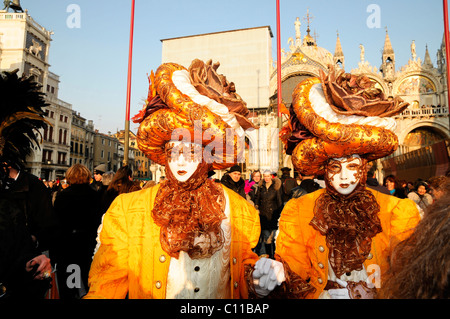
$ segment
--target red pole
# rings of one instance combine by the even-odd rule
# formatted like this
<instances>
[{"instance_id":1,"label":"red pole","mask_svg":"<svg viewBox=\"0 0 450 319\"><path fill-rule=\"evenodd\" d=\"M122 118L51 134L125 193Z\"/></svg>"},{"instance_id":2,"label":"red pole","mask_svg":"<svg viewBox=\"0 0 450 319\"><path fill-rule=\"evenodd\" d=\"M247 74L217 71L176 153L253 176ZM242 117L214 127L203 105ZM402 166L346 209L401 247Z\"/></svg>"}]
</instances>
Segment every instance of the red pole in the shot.
<instances>
[{"instance_id":1,"label":"red pole","mask_svg":"<svg viewBox=\"0 0 450 319\"><path fill-rule=\"evenodd\" d=\"M280 37L281 39L280 33L281 35L280 26L280 0L277 0L276 3L277 7L276 12L277 10L277 83L278 87L277 91L278 111L278 117L281 118L281 108L280 106L282 102L282 98L281 77L281 42Z\"/></svg>"},{"instance_id":2,"label":"red pole","mask_svg":"<svg viewBox=\"0 0 450 319\"><path fill-rule=\"evenodd\" d=\"M276 12L277 10L277 88L277 101L278 111L277 109L278 116L277 121L278 131L280 131L282 126L282 115L281 111L282 95L281 78L282 80L281 73L281 41L280 18L280 0L276 0L277 7ZM283 164L283 149L282 144L280 140L278 140L278 167L281 168Z\"/></svg>"},{"instance_id":3,"label":"red pole","mask_svg":"<svg viewBox=\"0 0 450 319\"><path fill-rule=\"evenodd\" d=\"M127 97L127 101L126 120L129 121L130 119L130 108L131 88L132 66L133 43L134 31L134 18L135 4L135 0L132 0L131 15L130 37L129 49L128 70Z\"/></svg>"},{"instance_id":4,"label":"red pole","mask_svg":"<svg viewBox=\"0 0 450 319\"><path fill-rule=\"evenodd\" d=\"M131 17L130 34L129 51L128 68L127 91L126 110L126 114L124 142L124 165L128 165L128 159L129 139L130 117L130 111L131 89L132 67L133 41L134 33L134 20L135 4L135 0L132 0L131 7Z\"/></svg>"},{"instance_id":5,"label":"red pole","mask_svg":"<svg viewBox=\"0 0 450 319\"><path fill-rule=\"evenodd\" d=\"M447 107L450 107L450 91L449 93L450 85L450 43L449 28L448 11L448 7L447 0L443 0L444 18L444 29L445 41L446 55L447 77L447 96L448 100Z\"/></svg>"}]
</instances>

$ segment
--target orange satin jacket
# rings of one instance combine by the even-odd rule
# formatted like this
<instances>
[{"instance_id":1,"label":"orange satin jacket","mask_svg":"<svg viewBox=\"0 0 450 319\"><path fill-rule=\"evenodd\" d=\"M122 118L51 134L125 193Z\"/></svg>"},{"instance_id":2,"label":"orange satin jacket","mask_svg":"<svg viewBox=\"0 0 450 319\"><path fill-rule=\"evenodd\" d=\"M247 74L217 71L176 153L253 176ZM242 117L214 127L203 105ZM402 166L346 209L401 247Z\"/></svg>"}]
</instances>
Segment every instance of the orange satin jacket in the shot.
<instances>
[{"instance_id":1,"label":"orange satin jacket","mask_svg":"<svg viewBox=\"0 0 450 319\"><path fill-rule=\"evenodd\" d=\"M316 199L326 190L322 189L317 191L289 201L283 210L279 222L279 233L276 239L276 253L289 265L292 270L305 280L309 279L309 283L316 288L316 292L308 294L307 298L318 298L327 283L328 273L328 256L329 250L327 246L325 236L322 235L309 224L314 215L313 211ZM420 220L419 212L415 203L408 199L401 199L369 189L375 196L380 206L379 216L383 230L373 238L371 251L364 264L369 276L373 275L371 271L380 270L380 280L382 286L383 274L387 269L390 250L395 243L407 237Z\"/></svg>"},{"instance_id":2,"label":"orange satin jacket","mask_svg":"<svg viewBox=\"0 0 450 319\"><path fill-rule=\"evenodd\" d=\"M155 224L151 216L151 212L159 185L154 187L131 193L120 195L112 204L103 218L103 222L99 229L98 242L98 249L94 256L89 276L89 293L83 298L90 299L123 299L128 294L129 299L165 299L167 278L171 258L162 248L160 242L160 227ZM248 298L248 290L244 275L244 264L254 265L258 257L251 249L256 246L260 233L260 225L258 212L239 195L227 188L223 187L229 199L231 228L231 250L230 254L231 280L231 298Z\"/></svg>"}]
</instances>

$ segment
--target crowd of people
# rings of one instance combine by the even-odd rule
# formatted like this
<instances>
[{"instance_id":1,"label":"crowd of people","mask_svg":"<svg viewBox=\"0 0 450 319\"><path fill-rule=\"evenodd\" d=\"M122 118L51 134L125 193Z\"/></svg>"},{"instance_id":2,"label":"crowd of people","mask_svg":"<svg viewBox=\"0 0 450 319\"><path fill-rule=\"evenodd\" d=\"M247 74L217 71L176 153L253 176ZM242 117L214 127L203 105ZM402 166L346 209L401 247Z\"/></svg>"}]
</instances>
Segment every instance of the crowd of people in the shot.
<instances>
[{"instance_id":1,"label":"crowd of people","mask_svg":"<svg viewBox=\"0 0 450 319\"><path fill-rule=\"evenodd\" d=\"M11 183L10 198L26 203L29 230L36 246L46 257L50 257L53 268L58 267L58 294L60 299L80 299L88 291L88 276L96 241L97 231L102 222L102 217L118 195L135 191L155 185L154 181L147 182L133 181L132 170L127 166L120 168L117 172L107 171L105 165L98 165L92 174L84 165L76 164L67 170L65 178L59 181L39 181L35 176L21 171L16 181ZM286 167L281 169L282 175L278 177L276 172L255 170L244 180L241 166L235 165L228 170L220 180L211 178L214 174L209 175L210 179L222 184L244 198L257 209L260 218L261 232L257 246L252 249L257 255L274 258L278 221L283 208L290 199L297 198L325 187L323 179L312 176L303 176L296 173L294 178L290 173L291 169ZM367 186L383 193L400 198L410 198L420 207L422 216L445 192L447 177L439 176L425 180L419 179L413 183L399 180L392 175L386 176L381 185L374 177L374 170L369 170L367 177ZM28 281L36 287L23 289L24 282L20 283L22 291L28 291L34 297L43 299L52 283L48 280L43 282ZM72 272L66 270L71 265L78 265L81 280L74 280L73 285L62 284L70 281ZM11 168L13 174L19 172Z\"/></svg>"},{"instance_id":2,"label":"crowd of people","mask_svg":"<svg viewBox=\"0 0 450 319\"><path fill-rule=\"evenodd\" d=\"M276 173L266 170L263 175L260 170L254 170L246 181L241 177L242 173L240 166L236 165L229 170L223 177L220 182L245 198L259 211L261 224L261 236L258 246L253 250L260 255L267 255L272 257L275 250L275 242L274 238L277 228L277 221L284 206L291 198L296 198L326 187L322 176L306 175L302 176L295 171L294 176L290 175L291 168L285 167L281 168L282 174L279 178ZM366 186L375 190L401 199L408 198L414 201L418 205L422 217L427 209L443 196L448 177L443 175L432 177L426 180L419 178L413 182L397 178L393 175L384 176L382 184L375 178L375 169L368 168Z\"/></svg>"},{"instance_id":3,"label":"crowd of people","mask_svg":"<svg viewBox=\"0 0 450 319\"><path fill-rule=\"evenodd\" d=\"M388 192L388 194L399 198L408 198L414 201L420 208L421 214L437 200L441 198L443 194L446 180L446 176L435 176L426 180L419 178L413 182L400 179L398 179L393 175L389 175L384 178L383 185Z\"/></svg>"},{"instance_id":4,"label":"crowd of people","mask_svg":"<svg viewBox=\"0 0 450 319\"><path fill-rule=\"evenodd\" d=\"M52 265L45 270L42 266L38 274L45 276L46 280L31 280L37 275L10 276L23 279L10 282L2 278L2 285L5 296L32 298L50 298L57 296L62 299L79 299L86 293L88 285L88 275L96 242L97 231L101 223L102 216L116 197L121 194L138 190L142 188L141 182L133 180L132 171L128 166L124 166L116 172L106 171L106 165L102 164L96 167L93 173L85 165L75 164L67 170L64 179L56 181L40 180L35 176L17 167L8 166L9 176L8 182L1 199L23 208L27 220L22 223L28 227L22 229L23 234L30 234L32 250L45 261L41 265ZM57 271L59 285L55 286L56 280L48 274ZM5 269L5 279L9 273L15 271ZM53 296L48 294L53 287Z\"/></svg>"}]
</instances>

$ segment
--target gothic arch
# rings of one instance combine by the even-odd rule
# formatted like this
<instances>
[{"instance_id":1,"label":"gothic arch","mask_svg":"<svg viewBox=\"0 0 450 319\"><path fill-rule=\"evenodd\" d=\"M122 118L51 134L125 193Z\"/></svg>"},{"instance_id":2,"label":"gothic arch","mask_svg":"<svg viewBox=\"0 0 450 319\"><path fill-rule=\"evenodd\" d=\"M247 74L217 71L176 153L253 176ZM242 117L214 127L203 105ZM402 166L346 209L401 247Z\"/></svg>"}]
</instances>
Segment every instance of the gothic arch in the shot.
<instances>
[{"instance_id":1,"label":"gothic arch","mask_svg":"<svg viewBox=\"0 0 450 319\"><path fill-rule=\"evenodd\" d=\"M435 91L431 93L438 94L441 90L441 89L439 81L433 75L426 73L422 71L413 71L405 74L396 79L393 84L393 93L396 95L403 95L405 94L399 92L400 86L409 78L415 77L415 76L424 78L431 82L433 86L433 91Z\"/></svg>"},{"instance_id":2,"label":"gothic arch","mask_svg":"<svg viewBox=\"0 0 450 319\"><path fill-rule=\"evenodd\" d=\"M291 78L297 76L302 76L319 77L319 72L318 74L317 68L307 64L300 64L296 65L293 65L283 68L282 69L281 79L282 83ZM271 96L276 94L278 88L277 85L277 78L276 71L271 79L270 84L270 91Z\"/></svg>"},{"instance_id":3,"label":"gothic arch","mask_svg":"<svg viewBox=\"0 0 450 319\"><path fill-rule=\"evenodd\" d=\"M245 134L245 138L247 138L249 142L249 148L252 149L256 147L257 145L257 136L253 133L253 134L251 133L257 131L256 130L252 130L248 132L246 130Z\"/></svg>"},{"instance_id":4,"label":"gothic arch","mask_svg":"<svg viewBox=\"0 0 450 319\"><path fill-rule=\"evenodd\" d=\"M423 127L426 128L430 128L435 131L440 135L446 138L450 138L449 129L445 125L438 122L430 121L421 121L415 123L410 126L409 125L407 130L403 130L399 135L398 133L399 145L403 145L408 134L415 130L415 129Z\"/></svg>"}]
</instances>

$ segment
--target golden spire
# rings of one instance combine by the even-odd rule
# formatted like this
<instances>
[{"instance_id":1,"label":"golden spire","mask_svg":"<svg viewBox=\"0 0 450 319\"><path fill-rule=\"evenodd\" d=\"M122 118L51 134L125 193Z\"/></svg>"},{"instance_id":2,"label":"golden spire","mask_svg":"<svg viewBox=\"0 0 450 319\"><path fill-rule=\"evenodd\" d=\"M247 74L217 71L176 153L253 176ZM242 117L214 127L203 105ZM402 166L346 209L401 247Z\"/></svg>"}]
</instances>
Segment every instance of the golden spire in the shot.
<instances>
[{"instance_id":1,"label":"golden spire","mask_svg":"<svg viewBox=\"0 0 450 319\"><path fill-rule=\"evenodd\" d=\"M314 18L314 16L310 15L309 11L309 7L308 6L306 17L303 18L303 20L307 22L307 34L304 39L303 41L303 45L311 46L315 46L316 44L314 39L310 34L310 24L311 22Z\"/></svg>"},{"instance_id":2,"label":"golden spire","mask_svg":"<svg viewBox=\"0 0 450 319\"><path fill-rule=\"evenodd\" d=\"M394 52L389 36L387 26L385 27L386 31L385 42L383 51L383 55L388 54L393 54Z\"/></svg>"}]
</instances>

